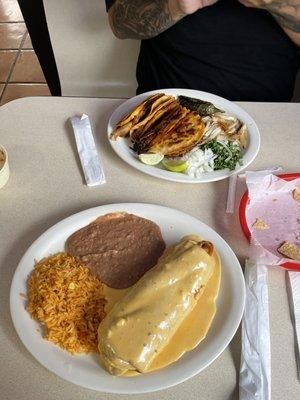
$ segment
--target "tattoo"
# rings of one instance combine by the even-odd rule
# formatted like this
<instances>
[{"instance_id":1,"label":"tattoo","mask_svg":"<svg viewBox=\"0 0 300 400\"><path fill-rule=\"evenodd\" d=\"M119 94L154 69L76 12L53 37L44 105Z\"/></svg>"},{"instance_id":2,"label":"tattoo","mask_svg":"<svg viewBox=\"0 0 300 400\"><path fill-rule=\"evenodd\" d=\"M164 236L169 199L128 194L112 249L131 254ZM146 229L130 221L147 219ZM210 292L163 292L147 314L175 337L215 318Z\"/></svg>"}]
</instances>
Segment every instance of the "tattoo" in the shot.
<instances>
[{"instance_id":1,"label":"tattoo","mask_svg":"<svg viewBox=\"0 0 300 400\"><path fill-rule=\"evenodd\" d=\"M176 23L178 19L174 20L169 9L168 0L116 0L113 6L111 21L116 35L121 38L144 39L152 38L153 37L164 31Z\"/></svg>"},{"instance_id":2,"label":"tattoo","mask_svg":"<svg viewBox=\"0 0 300 400\"><path fill-rule=\"evenodd\" d=\"M269 5L271 6L266 6L266 8L273 16L276 20L281 26L297 33L300 33L300 2L293 0L288 0L283 3L275 1Z\"/></svg>"}]
</instances>

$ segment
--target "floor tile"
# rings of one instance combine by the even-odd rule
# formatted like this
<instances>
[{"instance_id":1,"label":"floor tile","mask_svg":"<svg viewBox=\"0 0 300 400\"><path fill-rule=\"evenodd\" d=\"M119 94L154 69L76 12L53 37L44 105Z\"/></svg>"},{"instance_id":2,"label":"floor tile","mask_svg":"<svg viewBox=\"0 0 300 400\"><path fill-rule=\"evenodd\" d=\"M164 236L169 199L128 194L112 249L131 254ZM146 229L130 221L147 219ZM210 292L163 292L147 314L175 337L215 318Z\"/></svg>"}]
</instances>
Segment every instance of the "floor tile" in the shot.
<instances>
[{"instance_id":1,"label":"floor tile","mask_svg":"<svg viewBox=\"0 0 300 400\"><path fill-rule=\"evenodd\" d=\"M5 85L5 84L0 84L0 99Z\"/></svg>"},{"instance_id":2,"label":"floor tile","mask_svg":"<svg viewBox=\"0 0 300 400\"><path fill-rule=\"evenodd\" d=\"M2 105L6 103L15 99L24 97L33 96L49 96L50 94L47 84L8 84L5 89L0 105Z\"/></svg>"},{"instance_id":3,"label":"floor tile","mask_svg":"<svg viewBox=\"0 0 300 400\"><path fill-rule=\"evenodd\" d=\"M21 43L23 37L26 31L25 23L0 23L0 49L18 49Z\"/></svg>"},{"instance_id":4,"label":"floor tile","mask_svg":"<svg viewBox=\"0 0 300 400\"><path fill-rule=\"evenodd\" d=\"M23 45L23 49L32 49L32 44L31 39L28 33L27 32L26 38Z\"/></svg>"},{"instance_id":5,"label":"floor tile","mask_svg":"<svg viewBox=\"0 0 300 400\"><path fill-rule=\"evenodd\" d=\"M23 21L23 17L19 6L17 0L0 0L0 22L16 22Z\"/></svg>"},{"instance_id":6,"label":"floor tile","mask_svg":"<svg viewBox=\"0 0 300 400\"><path fill-rule=\"evenodd\" d=\"M17 56L18 51L6 50L0 50L0 82L6 82L7 79L9 75L10 70Z\"/></svg>"},{"instance_id":7,"label":"floor tile","mask_svg":"<svg viewBox=\"0 0 300 400\"><path fill-rule=\"evenodd\" d=\"M32 50L22 50L19 55L12 74L11 77L10 82L45 82L45 79L35 52Z\"/></svg>"}]
</instances>

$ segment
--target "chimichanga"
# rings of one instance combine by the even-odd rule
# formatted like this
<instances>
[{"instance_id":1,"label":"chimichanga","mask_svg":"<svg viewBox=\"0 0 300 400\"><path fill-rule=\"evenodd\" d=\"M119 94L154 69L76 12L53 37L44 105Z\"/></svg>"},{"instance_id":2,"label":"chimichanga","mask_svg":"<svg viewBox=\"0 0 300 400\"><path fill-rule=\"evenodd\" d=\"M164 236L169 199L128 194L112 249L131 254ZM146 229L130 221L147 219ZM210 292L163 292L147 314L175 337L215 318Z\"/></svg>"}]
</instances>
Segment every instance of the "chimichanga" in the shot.
<instances>
[{"instance_id":1,"label":"chimichanga","mask_svg":"<svg viewBox=\"0 0 300 400\"><path fill-rule=\"evenodd\" d=\"M194 236L190 238L183 238L179 244L167 249L160 259L157 265L147 272L132 288L122 300L118 302L99 325L98 336L99 349L101 362L110 373L116 375L122 375L132 371L143 373L147 372L155 357L163 350L188 314L192 311L205 286L212 274L214 268L213 245Z\"/></svg>"}]
</instances>

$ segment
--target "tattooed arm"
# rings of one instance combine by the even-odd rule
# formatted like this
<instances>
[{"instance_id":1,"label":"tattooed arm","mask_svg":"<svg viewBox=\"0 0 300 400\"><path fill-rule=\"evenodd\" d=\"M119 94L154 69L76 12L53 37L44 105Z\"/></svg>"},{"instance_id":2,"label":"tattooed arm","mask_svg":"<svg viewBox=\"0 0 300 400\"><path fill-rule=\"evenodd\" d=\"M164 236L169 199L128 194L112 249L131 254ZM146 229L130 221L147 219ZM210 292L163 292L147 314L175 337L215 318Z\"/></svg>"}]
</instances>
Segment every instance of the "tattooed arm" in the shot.
<instances>
[{"instance_id":1,"label":"tattooed arm","mask_svg":"<svg viewBox=\"0 0 300 400\"><path fill-rule=\"evenodd\" d=\"M294 43L300 47L300 0L239 0L243 5L250 7L262 8L270 12L275 19Z\"/></svg>"},{"instance_id":2,"label":"tattooed arm","mask_svg":"<svg viewBox=\"0 0 300 400\"><path fill-rule=\"evenodd\" d=\"M199 9L212 4L218 0L115 0L112 7L109 10L109 17L110 25L115 35L121 39L129 38L136 39L147 39L153 37L166 30L188 14L193 13Z\"/></svg>"},{"instance_id":3,"label":"tattooed arm","mask_svg":"<svg viewBox=\"0 0 300 400\"><path fill-rule=\"evenodd\" d=\"M300 0L287 0L287 2L283 4L279 3L275 3L270 6L269 10L275 19L281 26L287 34L296 45L300 46Z\"/></svg>"}]
</instances>

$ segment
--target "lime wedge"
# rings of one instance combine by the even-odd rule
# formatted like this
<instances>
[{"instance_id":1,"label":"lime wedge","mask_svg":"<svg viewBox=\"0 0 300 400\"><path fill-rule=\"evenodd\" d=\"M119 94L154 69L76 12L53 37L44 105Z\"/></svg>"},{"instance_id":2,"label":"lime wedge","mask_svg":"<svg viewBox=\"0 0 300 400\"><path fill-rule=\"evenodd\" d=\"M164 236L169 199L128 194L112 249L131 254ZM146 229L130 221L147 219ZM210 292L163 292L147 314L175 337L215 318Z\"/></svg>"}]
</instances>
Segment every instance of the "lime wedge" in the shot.
<instances>
[{"instance_id":1,"label":"lime wedge","mask_svg":"<svg viewBox=\"0 0 300 400\"><path fill-rule=\"evenodd\" d=\"M150 153L146 153L144 154L140 154L139 157L140 161L145 164L148 165L156 165L162 161L164 157L163 155L159 154Z\"/></svg>"},{"instance_id":2,"label":"lime wedge","mask_svg":"<svg viewBox=\"0 0 300 400\"><path fill-rule=\"evenodd\" d=\"M163 162L164 167L170 171L175 172L185 172L188 167L188 163L185 161L180 160L164 159Z\"/></svg>"}]
</instances>

